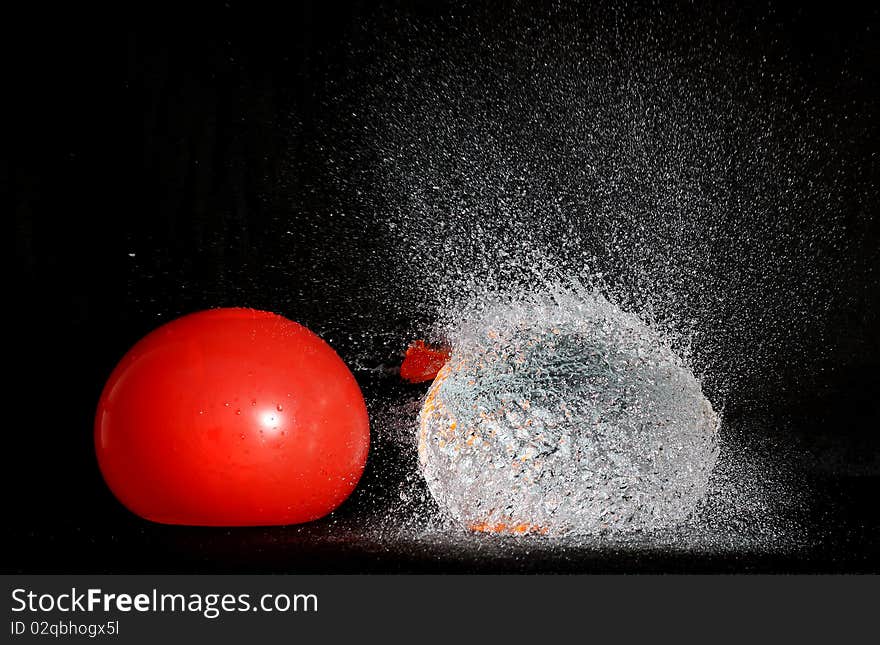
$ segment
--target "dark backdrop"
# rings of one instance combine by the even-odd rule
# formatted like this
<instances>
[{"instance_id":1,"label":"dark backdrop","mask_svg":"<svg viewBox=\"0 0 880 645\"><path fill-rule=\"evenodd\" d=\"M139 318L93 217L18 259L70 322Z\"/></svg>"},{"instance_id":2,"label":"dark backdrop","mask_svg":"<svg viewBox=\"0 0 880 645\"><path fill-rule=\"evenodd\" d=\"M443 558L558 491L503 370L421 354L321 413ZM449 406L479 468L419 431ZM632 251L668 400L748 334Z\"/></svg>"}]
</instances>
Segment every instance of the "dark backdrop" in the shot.
<instances>
[{"instance_id":1,"label":"dark backdrop","mask_svg":"<svg viewBox=\"0 0 880 645\"><path fill-rule=\"evenodd\" d=\"M10 19L4 101L11 108L2 155L16 235L7 343L10 352L3 466L6 477L3 570L32 571L319 570L482 570L515 565L462 559L451 548L426 556L364 549L355 540L343 548L301 541L282 551L271 533L160 527L134 518L115 501L102 482L93 453L91 426L99 393L114 364L135 341L163 320L205 307L232 305L266 308L309 322L327 314L307 309L293 311L294 293L310 284L308 276L273 265L293 253L304 270L321 262L320 241L292 249L290 241L279 242L279 226L313 228L307 207L291 222L290 198L323 170L299 162L296 173L288 172L303 143L315 138L326 79L345 67L348 44L367 15L380 27L401 10L429 19L449 9L444 3L392 3L380 11L368 3L303 2L281 10L255 9L247 3L218 3L160 15L154 6L130 13L48 9ZM800 427L864 452L876 451L880 393L876 281L864 309L839 319L839 336L856 335L858 351L838 356L808 394L785 403L786 412L802 420ZM839 95L840 105L877 106L880 32L865 30L865 23L879 26L876 9L828 3L812 8L773 6L773 20L785 25L798 69L819 88L838 84L844 49L862 81ZM735 559L697 563L686 559L637 559L621 553L604 560L591 555L550 569L699 570L877 570L877 476L849 479L832 469L833 496L813 513L818 523L829 517L860 537L840 553L832 543L811 562ZM877 178L877 137L853 144L864 147L866 170ZM742 11L765 19L769 7L759 3ZM540 561L515 567L541 571ZM358 513L356 499L340 512ZM875 218L868 234L880 242Z\"/></svg>"}]
</instances>

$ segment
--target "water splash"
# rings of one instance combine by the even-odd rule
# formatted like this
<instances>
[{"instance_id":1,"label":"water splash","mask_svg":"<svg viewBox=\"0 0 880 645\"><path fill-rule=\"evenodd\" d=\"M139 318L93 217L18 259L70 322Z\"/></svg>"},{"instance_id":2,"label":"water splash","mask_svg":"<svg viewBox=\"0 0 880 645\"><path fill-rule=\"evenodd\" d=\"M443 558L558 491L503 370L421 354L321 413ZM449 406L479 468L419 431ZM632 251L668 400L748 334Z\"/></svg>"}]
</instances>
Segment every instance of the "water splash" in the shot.
<instances>
[{"instance_id":1,"label":"water splash","mask_svg":"<svg viewBox=\"0 0 880 645\"><path fill-rule=\"evenodd\" d=\"M808 540L789 509L809 503L809 484L778 456L796 451L763 415L799 387L806 387L836 348L827 331L862 298L847 277L864 271L850 245L865 243L853 230L869 229L867 201L876 199L876 189L857 171L848 141L858 137L858 119L842 120L823 96L801 82L770 19L753 26L736 12L687 7L671 13L652 2L619 8L600 1L585 7L556 2L549 8L516 3L502 16L472 6L423 18L399 9L364 22L326 94L326 136L306 163L319 163L332 188L318 190L329 206L317 225L330 222L357 242L359 262L345 243L323 251L326 264L358 263L350 278L329 286L345 294L347 320L365 330L361 337L329 336L348 359L366 370L382 350L381 375L410 340L425 337L462 343L468 320L479 321L500 297L517 312L521 301L574 279L599 292L622 311L631 312L683 362L717 410L737 409L733 427L726 426L717 468L707 485L708 496L688 525L664 537L653 534L648 543L770 549ZM415 463L415 421L421 406L419 395L381 390L371 402L375 430L387 451L399 451L399 470L383 474L381 487L400 483L388 512L396 521L379 523L375 530L387 537L392 525L416 529L414 535L451 539Z\"/></svg>"},{"instance_id":2,"label":"water splash","mask_svg":"<svg viewBox=\"0 0 880 645\"><path fill-rule=\"evenodd\" d=\"M550 535L655 528L677 524L689 517L704 494L718 454L717 435L719 420L691 371L657 332L597 294L579 290L540 293L513 303L498 303L485 307L481 315L460 325L453 343L453 357L434 382L421 413L419 461L433 497L456 521L473 529L496 532L536 532Z\"/></svg>"}]
</instances>

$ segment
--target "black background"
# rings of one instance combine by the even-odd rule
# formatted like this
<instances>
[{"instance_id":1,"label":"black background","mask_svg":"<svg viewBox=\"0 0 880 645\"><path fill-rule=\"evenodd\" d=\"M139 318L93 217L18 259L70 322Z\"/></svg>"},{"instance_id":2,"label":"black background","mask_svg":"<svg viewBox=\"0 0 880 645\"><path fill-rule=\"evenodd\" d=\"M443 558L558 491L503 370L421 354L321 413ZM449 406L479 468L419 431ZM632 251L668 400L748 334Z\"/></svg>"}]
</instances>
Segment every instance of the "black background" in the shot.
<instances>
[{"instance_id":1,"label":"black background","mask_svg":"<svg viewBox=\"0 0 880 645\"><path fill-rule=\"evenodd\" d=\"M289 160L301 153L296 142L314 137L327 77L345 69L349 42L367 15L381 27L383 16L407 11L428 20L450 9L445 3L392 3L380 11L368 3L299 2L283 11L233 3L206 4L182 14L145 6L138 12L45 8L10 19L4 102L13 110L6 120L5 165L15 229L15 255L7 338L9 348L6 438L2 453L6 477L4 571L456 571L509 570L878 571L877 475L857 478L833 469L822 476L827 495L806 513L813 522L838 526L826 544L808 561L748 554L701 560L679 554L585 553L549 561L466 556L441 545L430 553L386 551L353 538L335 544L310 539L309 531L193 529L152 525L127 513L104 486L93 455L91 423L99 393L114 364L136 340L165 319L207 307L234 305L270 309L308 323L328 314L298 307L287 295L310 285L308 277L274 269L275 260L294 252L303 267L322 265L320 244L294 249L279 242L279 228L307 224L285 218L292 194L323 170L299 163L299 174L291 178ZM806 8L774 5L773 22L784 25L799 73L840 101L839 108L858 104L863 119L880 99L880 24L876 8L832 3ZM860 451L876 451L880 412L877 256L865 260L874 272L865 309L839 319L838 337L858 336L858 353L838 356L820 379L776 410L794 419L799 432L817 434ZM864 151L864 171L877 178L876 127L871 138L852 143ZM381 489L382 445L375 447L366 480ZM766 18L768 7L759 3L742 9L744 20ZM339 513L354 516L367 502L354 497ZM880 230L874 217L867 235L880 246ZM841 87L843 64L859 82ZM297 136L287 137L293 114Z\"/></svg>"}]
</instances>

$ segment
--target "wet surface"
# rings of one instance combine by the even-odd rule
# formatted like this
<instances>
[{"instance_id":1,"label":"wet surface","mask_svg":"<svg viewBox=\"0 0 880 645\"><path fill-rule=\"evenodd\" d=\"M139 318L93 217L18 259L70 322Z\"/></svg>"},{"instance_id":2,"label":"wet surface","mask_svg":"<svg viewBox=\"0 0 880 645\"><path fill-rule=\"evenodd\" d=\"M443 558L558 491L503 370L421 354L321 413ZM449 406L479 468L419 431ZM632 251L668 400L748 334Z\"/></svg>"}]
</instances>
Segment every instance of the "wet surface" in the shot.
<instances>
[{"instance_id":1,"label":"wet surface","mask_svg":"<svg viewBox=\"0 0 880 645\"><path fill-rule=\"evenodd\" d=\"M720 461L710 485L710 495L693 520L675 529L573 538L472 534L447 522L431 499L416 468L415 435L407 435L407 421L426 388L399 384L392 376L371 376L361 379L374 415L372 449L366 473L354 495L333 515L310 524L289 527L215 528L164 526L143 521L124 510L95 477L89 488L77 483L81 507L56 508L53 518L32 517L28 525L8 526L3 570L35 572L265 572L269 573L474 572L880 572L880 520L875 496L880 479L876 461L870 464L823 451L823 436L780 425L776 431L756 432L755 424L766 420L728 418ZM851 444L853 453L876 448L876 443Z\"/></svg>"}]
</instances>

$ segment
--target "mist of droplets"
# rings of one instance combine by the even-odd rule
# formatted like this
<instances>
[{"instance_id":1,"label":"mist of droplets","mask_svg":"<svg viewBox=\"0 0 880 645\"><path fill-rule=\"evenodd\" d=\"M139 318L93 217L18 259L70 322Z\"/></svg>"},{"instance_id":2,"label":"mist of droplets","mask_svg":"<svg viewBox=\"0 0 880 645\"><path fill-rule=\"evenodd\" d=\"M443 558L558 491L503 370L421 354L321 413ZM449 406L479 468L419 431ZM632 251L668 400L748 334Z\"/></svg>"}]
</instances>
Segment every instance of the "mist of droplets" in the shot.
<instances>
[{"instance_id":1,"label":"mist of droplets","mask_svg":"<svg viewBox=\"0 0 880 645\"><path fill-rule=\"evenodd\" d=\"M349 201L334 217L369 223L369 234L382 245L377 276L364 276L366 298L382 291L384 304L416 334L459 313L461 303L516 286L530 292L540 285L574 277L599 286L620 306L673 333L693 350L692 362L713 397L762 398L768 390L754 381L772 379L794 361L807 370L823 360L812 351L844 296L838 283L845 256L844 201L859 200L858 192L837 185L849 162L842 151L843 126L802 88L795 88L783 55L755 60L743 26L713 24L697 10L664 14L660 5L632 11L595 7L522 8L481 17L473 6L464 16L444 15L427 25L401 16L394 30L367 25L350 62L351 77L332 87L332 138L346 143L329 156L328 168Z\"/></svg>"}]
</instances>

